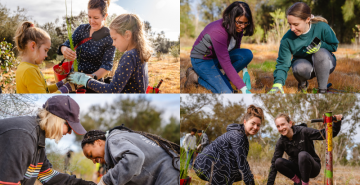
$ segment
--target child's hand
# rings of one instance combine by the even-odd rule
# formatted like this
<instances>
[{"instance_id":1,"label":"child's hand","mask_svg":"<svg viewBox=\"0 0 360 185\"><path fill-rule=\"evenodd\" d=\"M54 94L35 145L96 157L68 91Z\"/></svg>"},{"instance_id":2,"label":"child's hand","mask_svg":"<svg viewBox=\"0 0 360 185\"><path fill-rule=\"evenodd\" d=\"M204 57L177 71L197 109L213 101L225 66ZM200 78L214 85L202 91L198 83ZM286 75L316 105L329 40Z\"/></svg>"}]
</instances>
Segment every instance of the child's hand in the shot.
<instances>
[{"instance_id":1,"label":"child's hand","mask_svg":"<svg viewBox=\"0 0 360 185\"><path fill-rule=\"evenodd\" d=\"M65 46L64 45L61 49L61 50L63 54L64 58L74 61L76 58L76 52L71 50L71 49Z\"/></svg>"},{"instance_id":2,"label":"child's hand","mask_svg":"<svg viewBox=\"0 0 360 185\"><path fill-rule=\"evenodd\" d=\"M59 90L61 93L69 93L75 91L76 89L74 84L67 82L67 83L60 87Z\"/></svg>"}]
</instances>

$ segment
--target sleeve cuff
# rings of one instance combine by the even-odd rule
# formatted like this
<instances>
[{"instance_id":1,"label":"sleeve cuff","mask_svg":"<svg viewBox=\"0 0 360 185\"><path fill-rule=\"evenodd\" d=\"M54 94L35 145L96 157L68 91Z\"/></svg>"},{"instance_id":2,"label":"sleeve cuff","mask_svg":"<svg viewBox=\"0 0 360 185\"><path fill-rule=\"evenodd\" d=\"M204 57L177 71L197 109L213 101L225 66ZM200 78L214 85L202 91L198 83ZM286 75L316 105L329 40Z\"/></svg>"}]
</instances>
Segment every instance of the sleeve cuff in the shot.
<instances>
[{"instance_id":1,"label":"sleeve cuff","mask_svg":"<svg viewBox=\"0 0 360 185\"><path fill-rule=\"evenodd\" d=\"M63 53L61 51L61 47L63 46L70 47L64 44L61 44L58 49L57 52L58 55L63 55Z\"/></svg>"}]
</instances>

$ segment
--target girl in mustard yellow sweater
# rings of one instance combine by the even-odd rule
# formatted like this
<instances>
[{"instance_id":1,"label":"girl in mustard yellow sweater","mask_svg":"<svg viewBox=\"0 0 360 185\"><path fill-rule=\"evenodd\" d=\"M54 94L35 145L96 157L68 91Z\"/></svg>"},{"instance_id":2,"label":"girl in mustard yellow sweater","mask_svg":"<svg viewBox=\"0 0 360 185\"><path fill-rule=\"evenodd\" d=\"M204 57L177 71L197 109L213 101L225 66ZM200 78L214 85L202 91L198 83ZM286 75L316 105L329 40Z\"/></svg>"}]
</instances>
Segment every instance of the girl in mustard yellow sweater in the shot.
<instances>
[{"instance_id":1,"label":"girl in mustard yellow sweater","mask_svg":"<svg viewBox=\"0 0 360 185\"><path fill-rule=\"evenodd\" d=\"M64 80L48 86L43 75L40 70L38 64L41 64L46 57L47 57L47 53L50 49L51 45L51 39L48 33L40 28L35 27L32 22L26 21L21 24L17 29L14 39L15 39L15 44L17 48L20 53L22 61L18 67L16 73L16 92L19 93L68 93L75 90L74 85L69 83Z\"/></svg>"}]
</instances>

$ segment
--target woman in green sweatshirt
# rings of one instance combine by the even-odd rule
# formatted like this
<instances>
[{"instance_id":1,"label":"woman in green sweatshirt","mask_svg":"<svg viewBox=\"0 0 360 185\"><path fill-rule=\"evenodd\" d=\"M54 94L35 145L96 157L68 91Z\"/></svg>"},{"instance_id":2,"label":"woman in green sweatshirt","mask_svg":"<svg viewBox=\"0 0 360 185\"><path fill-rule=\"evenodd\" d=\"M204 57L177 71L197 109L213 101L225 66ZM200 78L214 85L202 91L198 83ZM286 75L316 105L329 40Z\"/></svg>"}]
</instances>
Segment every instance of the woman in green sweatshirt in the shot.
<instances>
[{"instance_id":1,"label":"woman in green sweatshirt","mask_svg":"<svg viewBox=\"0 0 360 185\"><path fill-rule=\"evenodd\" d=\"M276 67L274 74L274 84L269 93L271 94L279 92L284 93L282 86L286 84L285 83L289 69L292 67L293 73L298 83L298 90L306 94L308 85L307 80L317 77L318 84L320 93L326 93L329 75L334 71L336 64L336 57L331 53L336 51L339 43L334 32L328 24L325 18L318 16L313 16L308 5L302 2L297 2L288 9L287 14L287 19L290 26L290 29L282 38L279 50ZM321 40L318 44L311 44L315 37Z\"/></svg>"}]
</instances>

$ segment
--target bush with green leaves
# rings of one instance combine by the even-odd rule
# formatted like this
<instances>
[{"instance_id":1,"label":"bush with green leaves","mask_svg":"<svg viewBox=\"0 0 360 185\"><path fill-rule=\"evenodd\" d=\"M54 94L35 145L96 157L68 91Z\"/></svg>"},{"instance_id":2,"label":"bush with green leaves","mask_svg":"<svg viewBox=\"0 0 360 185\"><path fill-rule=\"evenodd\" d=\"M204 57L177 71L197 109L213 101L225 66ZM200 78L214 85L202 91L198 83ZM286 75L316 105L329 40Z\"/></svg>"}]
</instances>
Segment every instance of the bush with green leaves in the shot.
<instances>
[{"instance_id":1,"label":"bush with green leaves","mask_svg":"<svg viewBox=\"0 0 360 185\"><path fill-rule=\"evenodd\" d=\"M8 93L14 93L16 89L15 75L15 71L13 69L17 66L19 62L16 60L14 52L12 50L13 46L12 44L5 41L1 41L3 42L0 42L0 82L3 92Z\"/></svg>"},{"instance_id":2,"label":"bush with green leaves","mask_svg":"<svg viewBox=\"0 0 360 185\"><path fill-rule=\"evenodd\" d=\"M179 46L181 45L175 45L171 47L170 51L171 55L176 59L176 62L178 57L179 57L180 51L180 47Z\"/></svg>"}]
</instances>

